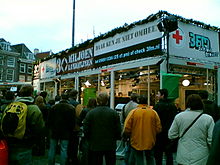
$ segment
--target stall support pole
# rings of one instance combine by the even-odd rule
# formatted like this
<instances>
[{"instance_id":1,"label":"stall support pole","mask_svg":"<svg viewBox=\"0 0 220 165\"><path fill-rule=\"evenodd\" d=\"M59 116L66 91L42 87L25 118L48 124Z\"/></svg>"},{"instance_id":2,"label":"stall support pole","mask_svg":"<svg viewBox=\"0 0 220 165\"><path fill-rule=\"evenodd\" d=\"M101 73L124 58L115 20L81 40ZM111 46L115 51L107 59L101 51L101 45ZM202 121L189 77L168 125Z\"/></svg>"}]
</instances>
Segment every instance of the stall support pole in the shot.
<instances>
[{"instance_id":1,"label":"stall support pole","mask_svg":"<svg viewBox=\"0 0 220 165\"><path fill-rule=\"evenodd\" d=\"M209 79L209 72L207 68L206 70L206 84L207 82L206 86L206 90L209 91L208 85Z\"/></svg>"},{"instance_id":2,"label":"stall support pole","mask_svg":"<svg viewBox=\"0 0 220 165\"><path fill-rule=\"evenodd\" d=\"M56 81L53 82L55 83L54 90L54 94L53 98L55 98L56 95L57 97L57 92L58 82Z\"/></svg>"},{"instance_id":3,"label":"stall support pole","mask_svg":"<svg viewBox=\"0 0 220 165\"><path fill-rule=\"evenodd\" d=\"M150 106L150 66L148 64L148 106Z\"/></svg>"},{"instance_id":4,"label":"stall support pole","mask_svg":"<svg viewBox=\"0 0 220 165\"><path fill-rule=\"evenodd\" d=\"M78 76L75 76L75 90L79 91L79 77ZM79 101L79 99L82 99L79 96L77 97L77 101ZM78 94L78 95L80 95Z\"/></svg>"},{"instance_id":5,"label":"stall support pole","mask_svg":"<svg viewBox=\"0 0 220 165\"><path fill-rule=\"evenodd\" d=\"M219 107L220 105L220 93L219 95L220 91L220 68L218 68L217 75L217 91L218 89L217 94L218 92L217 97L217 103Z\"/></svg>"},{"instance_id":6,"label":"stall support pole","mask_svg":"<svg viewBox=\"0 0 220 165\"><path fill-rule=\"evenodd\" d=\"M114 90L115 84L115 74L113 70L111 70L111 81L110 96L110 108L114 109L114 98L115 100L114 96L115 97L114 93L116 92L114 92L115 88Z\"/></svg>"},{"instance_id":7,"label":"stall support pole","mask_svg":"<svg viewBox=\"0 0 220 165\"><path fill-rule=\"evenodd\" d=\"M46 83L44 81L43 86L43 91L46 91Z\"/></svg>"},{"instance_id":8,"label":"stall support pole","mask_svg":"<svg viewBox=\"0 0 220 165\"><path fill-rule=\"evenodd\" d=\"M163 88L162 84L163 84L162 80L163 82L162 78L164 73L166 73L167 69L167 62L165 59L160 65L160 88L161 90Z\"/></svg>"},{"instance_id":9,"label":"stall support pole","mask_svg":"<svg viewBox=\"0 0 220 165\"><path fill-rule=\"evenodd\" d=\"M98 74L98 94L100 91L100 83L101 77L100 79L100 74Z\"/></svg>"}]
</instances>

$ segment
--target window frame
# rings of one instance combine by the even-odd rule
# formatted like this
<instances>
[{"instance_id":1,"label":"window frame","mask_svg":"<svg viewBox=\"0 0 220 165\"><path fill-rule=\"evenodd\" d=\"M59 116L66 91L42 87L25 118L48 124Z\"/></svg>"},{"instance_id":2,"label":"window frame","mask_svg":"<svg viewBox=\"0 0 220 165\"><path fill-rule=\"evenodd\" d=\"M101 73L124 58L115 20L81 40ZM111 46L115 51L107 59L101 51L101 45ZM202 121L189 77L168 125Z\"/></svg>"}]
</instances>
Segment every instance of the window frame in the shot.
<instances>
[{"instance_id":1,"label":"window frame","mask_svg":"<svg viewBox=\"0 0 220 165\"><path fill-rule=\"evenodd\" d=\"M0 81L3 81L3 75L4 69L2 68L0 68Z\"/></svg>"},{"instance_id":2,"label":"window frame","mask_svg":"<svg viewBox=\"0 0 220 165\"><path fill-rule=\"evenodd\" d=\"M19 72L22 73L26 73L26 64L22 63L20 63L20 67ZM23 72L22 70L23 67Z\"/></svg>"},{"instance_id":3,"label":"window frame","mask_svg":"<svg viewBox=\"0 0 220 165\"><path fill-rule=\"evenodd\" d=\"M14 80L14 69L7 69L6 74L6 81L9 82L13 82ZM12 76L12 78L10 79L8 79L8 76ZM9 74L9 71L11 71L13 72Z\"/></svg>"},{"instance_id":4,"label":"window frame","mask_svg":"<svg viewBox=\"0 0 220 165\"><path fill-rule=\"evenodd\" d=\"M32 74L33 72L33 66L29 64L28 66L27 64L27 72L28 74ZM31 70L31 72L28 71Z\"/></svg>"},{"instance_id":5,"label":"window frame","mask_svg":"<svg viewBox=\"0 0 220 165\"><path fill-rule=\"evenodd\" d=\"M0 55L0 65L4 65L4 56L2 55Z\"/></svg>"},{"instance_id":6,"label":"window frame","mask_svg":"<svg viewBox=\"0 0 220 165\"><path fill-rule=\"evenodd\" d=\"M15 67L15 57L8 57L7 60L7 66L10 67ZM11 64L9 63L12 62L11 60L10 62L9 60L9 59L13 59L13 62L13 64Z\"/></svg>"}]
</instances>

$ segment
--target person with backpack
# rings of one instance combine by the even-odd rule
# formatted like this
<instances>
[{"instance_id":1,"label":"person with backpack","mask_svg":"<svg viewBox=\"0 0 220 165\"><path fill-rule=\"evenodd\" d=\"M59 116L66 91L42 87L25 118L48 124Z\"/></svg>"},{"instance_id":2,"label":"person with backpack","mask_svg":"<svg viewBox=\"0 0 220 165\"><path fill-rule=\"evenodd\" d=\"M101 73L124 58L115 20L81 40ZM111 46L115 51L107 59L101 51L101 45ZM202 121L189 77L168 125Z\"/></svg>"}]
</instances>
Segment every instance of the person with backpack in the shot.
<instances>
[{"instance_id":1,"label":"person with backpack","mask_svg":"<svg viewBox=\"0 0 220 165\"><path fill-rule=\"evenodd\" d=\"M160 89L158 92L157 96L159 100L158 102L153 108L158 114L160 118L162 127L162 131L157 135L157 139L155 147L155 155L156 165L162 165L163 155L164 152L166 156L166 165L173 165L173 159L172 150L171 152L168 148L170 141L168 138L168 131L173 121L175 116L177 113L177 109L175 105L172 101L168 99L168 90L166 89Z\"/></svg>"},{"instance_id":2,"label":"person with backpack","mask_svg":"<svg viewBox=\"0 0 220 165\"><path fill-rule=\"evenodd\" d=\"M19 95L15 100L15 101L7 106L3 114L1 122L1 129L7 141L8 146L9 150L9 164L12 165L22 164L23 165L28 165L32 164L32 148L37 138L44 133L45 124L44 123L43 116L38 106L34 104L33 92L34 90L32 85L25 85L20 88Z\"/></svg>"},{"instance_id":3,"label":"person with backpack","mask_svg":"<svg viewBox=\"0 0 220 165\"><path fill-rule=\"evenodd\" d=\"M2 105L0 107L0 118L1 120L4 111L7 106L8 105L14 101L15 100L15 96L14 92L10 91L8 91L6 92L4 97L6 98L4 99L2 99Z\"/></svg>"}]
</instances>

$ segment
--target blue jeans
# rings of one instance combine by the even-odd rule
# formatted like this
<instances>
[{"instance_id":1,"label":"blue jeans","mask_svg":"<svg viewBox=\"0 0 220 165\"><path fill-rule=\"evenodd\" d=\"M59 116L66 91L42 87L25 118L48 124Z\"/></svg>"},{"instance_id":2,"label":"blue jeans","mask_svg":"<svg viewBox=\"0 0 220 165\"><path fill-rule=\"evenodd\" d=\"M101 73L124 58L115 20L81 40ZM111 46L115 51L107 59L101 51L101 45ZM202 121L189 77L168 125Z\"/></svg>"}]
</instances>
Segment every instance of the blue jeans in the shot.
<instances>
[{"instance_id":1,"label":"blue jeans","mask_svg":"<svg viewBox=\"0 0 220 165\"><path fill-rule=\"evenodd\" d=\"M50 145L48 153L48 165L54 165L55 163L56 148L59 140L60 142L60 162L61 160L60 164L62 165L66 165L67 159L67 150L69 141L68 140L64 140L50 139Z\"/></svg>"},{"instance_id":2,"label":"blue jeans","mask_svg":"<svg viewBox=\"0 0 220 165\"><path fill-rule=\"evenodd\" d=\"M32 165L32 149L23 149L15 148L17 149L11 148L10 152L9 153L9 164L14 165Z\"/></svg>"},{"instance_id":3,"label":"blue jeans","mask_svg":"<svg viewBox=\"0 0 220 165\"><path fill-rule=\"evenodd\" d=\"M135 150L135 149L131 147L130 150L131 148L131 152L129 158L129 165L144 165L144 155L146 160L147 165L155 165L155 163L154 152L151 150L147 150L141 151Z\"/></svg>"}]
</instances>

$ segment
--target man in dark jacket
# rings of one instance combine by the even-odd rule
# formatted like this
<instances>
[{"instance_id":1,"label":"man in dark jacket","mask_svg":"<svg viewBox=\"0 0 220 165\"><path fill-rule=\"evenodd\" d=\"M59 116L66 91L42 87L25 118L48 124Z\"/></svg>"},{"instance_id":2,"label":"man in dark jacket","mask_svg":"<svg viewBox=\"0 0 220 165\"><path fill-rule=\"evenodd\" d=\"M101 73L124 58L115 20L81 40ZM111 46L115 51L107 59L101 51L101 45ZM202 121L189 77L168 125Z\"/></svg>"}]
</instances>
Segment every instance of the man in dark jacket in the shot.
<instances>
[{"instance_id":1,"label":"man in dark jacket","mask_svg":"<svg viewBox=\"0 0 220 165\"><path fill-rule=\"evenodd\" d=\"M48 165L54 165L55 161L56 147L58 143L58 141L60 141L61 153L61 165L66 165L67 159L67 152L69 140L75 124L75 111L74 107L70 104L68 102L68 96L65 92L61 97L61 101L57 104L54 105L49 113L48 125L50 134L51 134L50 141L50 145L48 153Z\"/></svg>"},{"instance_id":2,"label":"man in dark jacket","mask_svg":"<svg viewBox=\"0 0 220 165\"><path fill-rule=\"evenodd\" d=\"M212 143L210 150L209 156L208 158L207 165L219 165L220 161L220 155L219 157L220 149L220 120L218 120L215 125L213 132Z\"/></svg>"},{"instance_id":3,"label":"man in dark jacket","mask_svg":"<svg viewBox=\"0 0 220 165\"><path fill-rule=\"evenodd\" d=\"M75 125L74 129L71 134L69 141L68 152L68 165L79 165L78 153L79 143L80 130L79 121L79 117L81 112L83 108L83 105L78 102L77 99L78 91L76 89L72 89L69 93L69 100L68 98L69 103L75 107Z\"/></svg>"},{"instance_id":4,"label":"man in dark jacket","mask_svg":"<svg viewBox=\"0 0 220 165\"><path fill-rule=\"evenodd\" d=\"M97 102L98 106L91 111L88 112L84 121L84 132L85 136L88 140L89 146L89 164L92 165L102 165L103 160L103 156L105 156L106 164L107 165L115 165L116 161L116 140L121 138L121 131L120 120L119 116L116 111L115 111L107 106L109 98L107 93L100 93L97 97Z\"/></svg>"},{"instance_id":5,"label":"man in dark jacket","mask_svg":"<svg viewBox=\"0 0 220 165\"><path fill-rule=\"evenodd\" d=\"M217 104L210 100L208 100L208 91L204 90L203 91L199 91L199 94L203 101L204 105L204 111L203 111L204 113L209 115L213 117L214 122L217 122L220 118L220 112L218 107Z\"/></svg>"},{"instance_id":6,"label":"man in dark jacket","mask_svg":"<svg viewBox=\"0 0 220 165\"><path fill-rule=\"evenodd\" d=\"M153 109L157 112L160 118L162 127L162 132L157 135L157 139L155 147L155 153L156 165L162 165L163 152L164 153L165 151L166 159L166 165L173 165L173 159L172 152L167 150L167 147L165 147L169 144L170 140L168 138L168 131L173 121L175 116L177 113L177 109L174 103L169 100L168 99L168 90L166 89L160 89L158 92L157 96L159 100L159 102L155 105Z\"/></svg>"}]
</instances>

